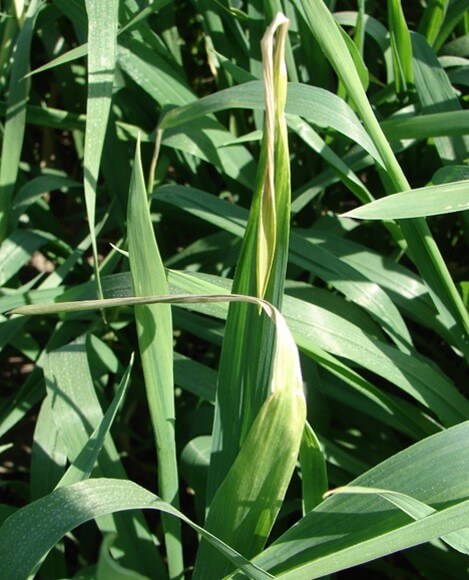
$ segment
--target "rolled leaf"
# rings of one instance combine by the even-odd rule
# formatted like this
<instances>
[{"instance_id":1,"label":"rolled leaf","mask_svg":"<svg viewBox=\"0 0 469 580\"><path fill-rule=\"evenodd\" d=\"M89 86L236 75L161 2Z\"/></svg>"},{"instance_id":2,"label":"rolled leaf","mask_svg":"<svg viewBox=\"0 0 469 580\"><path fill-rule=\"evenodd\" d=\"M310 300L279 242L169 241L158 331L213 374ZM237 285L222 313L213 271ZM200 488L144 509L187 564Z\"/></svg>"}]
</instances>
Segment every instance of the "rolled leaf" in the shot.
<instances>
[{"instance_id":1,"label":"rolled leaf","mask_svg":"<svg viewBox=\"0 0 469 580\"><path fill-rule=\"evenodd\" d=\"M286 124L284 117L286 97L286 74L283 56L288 20L279 13L267 30L262 42L266 104L265 128L256 187L233 286L233 293L264 298L277 307L281 306L288 253L289 224L290 220L290 180L289 159ZM259 411L269 395L269 383L272 371L272 358L274 350L274 329L270 321L244 304L232 304L230 307L221 355L212 443L212 454L208 476L207 500L208 504L230 469ZM274 35L279 31L276 46L274 51ZM246 337L249 332L249 341L239 337Z\"/></svg>"}]
</instances>

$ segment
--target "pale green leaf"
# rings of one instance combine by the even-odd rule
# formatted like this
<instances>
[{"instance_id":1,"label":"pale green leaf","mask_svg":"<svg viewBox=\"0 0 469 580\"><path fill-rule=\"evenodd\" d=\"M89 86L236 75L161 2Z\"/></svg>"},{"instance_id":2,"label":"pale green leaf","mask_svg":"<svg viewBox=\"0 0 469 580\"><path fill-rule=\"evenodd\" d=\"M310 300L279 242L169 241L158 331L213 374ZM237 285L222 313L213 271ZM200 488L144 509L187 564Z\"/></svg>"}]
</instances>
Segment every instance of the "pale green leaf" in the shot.
<instances>
[{"instance_id":1,"label":"pale green leaf","mask_svg":"<svg viewBox=\"0 0 469 580\"><path fill-rule=\"evenodd\" d=\"M276 310L272 310L277 333L269 396L262 406L251 427L234 462L212 500L206 522L206 529L227 542L248 557L252 557L261 550L268 537L282 503L296 464L306 417L306 407L298 351L284 319ZM206 542L202 542L197 558L193 578L220 578L230 570L225 560L220 558Z\"/></svg>"},{"instance_id":2,"label":"pale green leaf","mask_svg":"<svg viewBox=\"0 0 469 580\"><path fill-rule=\"evenodd\" d=\"M415 498L427 504L438 506L439 511L417 522L409 522L408 516L381 498L359 495L350 496L340 495L332 496L303 518L254 561L278 576L298 580L316 578L366 562L461 530L467 526L469 511L469 489L466 474L469 467L469 421L425 439L390 458L353 481L350 485L391 489Z\"/></svg>"},{"instance_id":3,"label":"pale green leaf","mask_svg":"<svg viewBox=\"0 0 469 580\"><path fill-rule=\"evenodd\" d=\"M355 209L342 215L348 217L359 219L399 219L431 216L463 211L469 209L469 180L426 187L391 195Z\"/></svg>"},{"instance_id":4,"label":"pale green leaf","mask_svg":"<svg viewBox=\"0 0 469 580\"><path fill-rule=\"evenodd\" d=\"M290 218L290 177L288 141L284 112L287 86L283 51L288 21L279 13L266 31L262 41L262 50L265 90L263 96L266 100L265 128L251 210L242 246L232 290L234 294L248 295L266 299L278 309L281 305L288 255L288 245ZM274 360L273 356L275 336L273 325L269 319L261 316L245 303L230 305L220 360L214 422L212 434L212 455L208 474L207 503L209 507L212 498L227 475L260 410L269 396L269 386ZM245 336L249 331L250 341L240 341L239 336ZM221 500L216 510L223 509ZM272 45L277 32L275 49Z\"/></svg>"}]
</instances>

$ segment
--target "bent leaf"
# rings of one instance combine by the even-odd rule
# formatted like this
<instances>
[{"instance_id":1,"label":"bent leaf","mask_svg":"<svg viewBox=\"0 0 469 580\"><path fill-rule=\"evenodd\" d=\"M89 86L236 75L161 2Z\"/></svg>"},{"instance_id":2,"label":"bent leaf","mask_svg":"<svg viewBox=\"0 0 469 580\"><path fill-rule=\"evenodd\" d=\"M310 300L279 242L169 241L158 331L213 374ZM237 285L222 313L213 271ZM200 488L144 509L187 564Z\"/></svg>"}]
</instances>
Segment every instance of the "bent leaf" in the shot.
<instances>
[{"instance_id":1,"label":"bent leaf","mask_svg":"<svg viewBox=\"0 0 469 580\"><path fill-rule=\"evenodd\" d=\"M277 339L269 398L265 401L251 428L235 461L212 501L206 523L206 529L232 546L248 557L252 557L261 550L268 537L280 509L296 463L306 418L306 409L298 351L284 319L277 311L273 310L277 333ZM220 578L230 571L228 563L206 542L202 541L197 557L193 579Z\"/></svg>"},{"instance_id":2,"label":"bent leaf","mask_svg":"<svg viewBox=\"0 0 469 580\"><path fill-rule=\"evenodd\" d=\"M64 535L76 527L97 517L117 512L140 509L151 509L160 511L184 521L224 553L236 567L242 569L248 576L257 580L269 580L272 576L251 563L217 538L193 522L173 507L139 485L126 480L100 478L85 481L57 489L49 495L18 510L0 527L0 566L3 580L17 580L21 578L27 578L40 560Z\"/></svg>"},{"instance_id":3,"label":"bent leaf","mask_svg":"<svg viewBox=\"0 0 469 580\"><path fill-rule=\"evenodd\" d=\"M307 514L260 555L254 559L255 563L279 577L294 580L307 580L324 576L461 530L467 526L469 511L469 488L466 474L469 468L469 421L460 424L422 440L371 469L353 481L351 485L391 489L415 498L427 504L438 505L440 511L416 522L408 523L408 516L385 500L377 496L352 495L333 495Z\"/></svg>"},{"instance_id":4,"label":"bent leaf","mask_svg":"<svg viewBox=\"0 0 469 580\"><path fill-rule=\"evenodd\" d=\"M324 497L334 494L353 494L376 495L382 497L403 511L415 520L421 519L437 512L434 508L408 495L390 490L386 490L368 487L354 486L345 486L327 492ZM442 536L441 539L455 549L465 554L469 554L469 529L459 532L455 532L447 536Z\"/></svg>"}]
</instances>

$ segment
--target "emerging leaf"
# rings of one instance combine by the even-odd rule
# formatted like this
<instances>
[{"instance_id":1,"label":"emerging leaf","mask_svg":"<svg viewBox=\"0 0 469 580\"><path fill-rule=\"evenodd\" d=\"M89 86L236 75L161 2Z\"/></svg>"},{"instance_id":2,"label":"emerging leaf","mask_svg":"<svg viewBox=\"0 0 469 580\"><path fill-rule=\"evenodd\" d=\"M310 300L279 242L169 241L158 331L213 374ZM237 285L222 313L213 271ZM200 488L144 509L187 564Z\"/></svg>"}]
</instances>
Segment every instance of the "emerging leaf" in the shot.
<instances>
[{"instance_id":1,"label":"emerging leaf","mask_svg":"<svg viewBox=\"0 0 469 580\"><path fill-rule=\"evenodd\" d=\"M265 134L264 141L266 153L263 182L261 186L262 190L260 196L260 215L258 227L257 258L257 294L259 298L264 298L271 273L277 244L277 227L276 188L284 185L284 174L289 175L288 142L286 123L284 116L287 90L287 74L284 56L286 35L289 21L283 14L279 13L268 28L262 40L262 49L265 95L266 110L265 119ZM276 152L281 148L286 155L280 159ZM274 50L273 46L275 33L278 29L278 39Z\"/></svg>"}]
</instances>

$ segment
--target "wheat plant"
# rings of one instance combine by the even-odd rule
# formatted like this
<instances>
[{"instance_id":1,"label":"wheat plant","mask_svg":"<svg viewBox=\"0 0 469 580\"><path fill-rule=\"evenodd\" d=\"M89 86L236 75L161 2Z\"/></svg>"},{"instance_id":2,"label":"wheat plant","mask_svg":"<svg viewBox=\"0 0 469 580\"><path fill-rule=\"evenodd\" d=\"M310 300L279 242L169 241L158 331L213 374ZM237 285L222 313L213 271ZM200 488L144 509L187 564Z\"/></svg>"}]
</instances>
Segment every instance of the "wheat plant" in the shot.
<instances>
[{"instance_id":1,"label":"wheat plant","mask_svg":"<svg viewBox=\"0 0 469 580\"><path fill-rule=\"evenodd\" d=\"M467 110L469 9L468 0L423 1L221 0L9 0L0 12L0 240L2 383L0 394L1 477L0 526L0 577L5 580L37 578L157 579L288 578L294 580L362 574L415 578L463 578L469 549L469 404L464 393L469 343L467 244L469 240L469 114Z\"/></svg>"}]
</instances>

